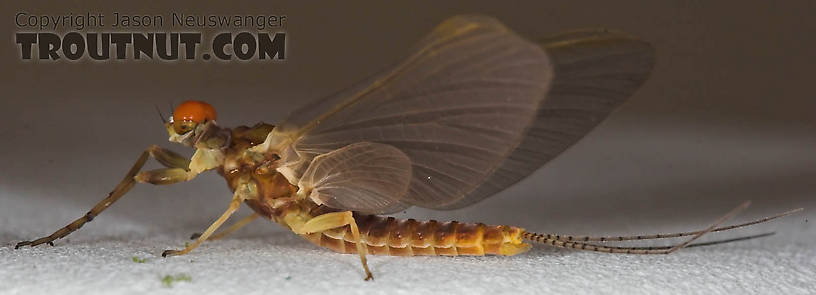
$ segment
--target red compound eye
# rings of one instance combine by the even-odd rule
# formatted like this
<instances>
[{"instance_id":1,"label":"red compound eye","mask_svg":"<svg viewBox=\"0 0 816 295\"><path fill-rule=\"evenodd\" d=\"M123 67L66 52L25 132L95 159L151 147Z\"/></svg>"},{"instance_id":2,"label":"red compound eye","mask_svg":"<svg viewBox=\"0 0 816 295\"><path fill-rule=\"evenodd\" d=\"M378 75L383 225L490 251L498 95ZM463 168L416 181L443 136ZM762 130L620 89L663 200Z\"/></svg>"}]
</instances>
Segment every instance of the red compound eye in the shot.
<instances>
[{"instance_id":1,"label":"red compound eye","mask_svg":"<svg viewBox=\"0 0 816 295\"><path fill-rule=\"evenodd\" d=\"M191 121L197 123L203 123L204 121L216 119L216 113L213 107L208 103L200 101L185 101L178 106L174 111L173 116L174 121Z\"/></svg>"},{"instance_id":2,"label":"red compound eye","mask_svg":"<svg viewBox=\"0 0 816 295\"><path fill-rule=\"evenodd\" d=\"M202 101L185 101L175 109L172 117L173 119L173 125L174 131L178 134L185 134L194 129L199 124L209 120L216 120L216 112L212 106Z\"/></svg>"}]
</instances>

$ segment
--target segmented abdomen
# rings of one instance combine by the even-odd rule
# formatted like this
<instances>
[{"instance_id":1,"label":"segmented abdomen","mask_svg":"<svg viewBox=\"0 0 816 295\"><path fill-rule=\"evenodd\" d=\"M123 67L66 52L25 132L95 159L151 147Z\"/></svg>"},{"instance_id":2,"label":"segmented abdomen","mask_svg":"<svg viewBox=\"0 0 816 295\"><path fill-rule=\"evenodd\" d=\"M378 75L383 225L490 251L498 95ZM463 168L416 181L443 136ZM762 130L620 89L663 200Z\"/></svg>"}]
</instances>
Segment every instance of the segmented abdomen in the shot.
<instances>
[{"instance_id":1,"label":"segmented abdomen","mask_svg":"<svg viewBox=\"0 0 816 295\"><path fill-rule=\"evenodd\" d=\"M412 219L403 220L390 217L384 217L372 215L355 215L355 219L358 225L362 240L367 246L367 254L404 256L425 255L444 255L448 256L465 255L514 255L528 250L530 245L522 242L521 235L523 229L510 226L491 226L479 223L439 222L434 220L426 221L419 221ZM342 253L357 253L351 229L347 226L340 228L323 232L304 235L307 239L320 246Z\"/></svg>"}]
</instances>

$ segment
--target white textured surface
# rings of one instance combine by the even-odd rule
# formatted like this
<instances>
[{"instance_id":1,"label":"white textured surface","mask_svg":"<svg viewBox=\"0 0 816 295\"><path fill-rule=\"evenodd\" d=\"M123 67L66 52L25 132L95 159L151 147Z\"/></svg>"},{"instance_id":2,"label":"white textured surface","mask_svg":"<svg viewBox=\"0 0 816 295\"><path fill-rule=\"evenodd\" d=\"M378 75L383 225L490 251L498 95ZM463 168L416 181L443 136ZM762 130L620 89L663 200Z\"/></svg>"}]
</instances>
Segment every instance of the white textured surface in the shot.
<instances>
[{"instance_id":1,"label":"white textured surface","mask_svg":"<svg viewBox=\"0 0 816 295\"><path fill-rule=\"evenodd\" d=\"M651 256L606 254L555 249L539 245L527 253L513 257L371 257L369 263L375 275L375 281L364 282L358 258L353 255L342 255L318 248L290 233L267 230L275 224L258 221L247 229L226 240L206 243L187 256L160 258L161 250L180 247L193 229L176 229L173 234L143 234L152 230L112 217L105 221L115 224L94 227L58 242L56 247L44 246L14 250L11 243L37 235L50 227L33 223L18 234L5 232L2 237L4 244L0 251L0 294L232 294L499 294L503 293L542 294L583 292L633 294L671 293L676 294L816 294L816 255L811 226L801 215L775 224L739 233L746 234L775 228L781 231L774 237L725 245L690 249L670 255ZM193 279L189 282L178 282L169 287L162 284L161 276L187 274ZM145 258L145 263L135 263L132 257ZM117 229L125 233L107 234Z\"/></svg>"},{"instance_id":2,"label":"white textured surface","mask_svg":"<svg viewBox=\"0 0 816 295\"><path fill-rule=\"evenodd\" d=\"M364 283L357 256L334 254L312 246L288 234L279 233L263 238L243 238L209 243L186 257L163 258L157 255L162 248L178 246L179 240L157 238L139 239L110 239L78 241L53 247L15 250L5 247L1 249L3 282L0 294L51 293L58 290L60 294L143 294L147 292L183 294L257 294L290 291L302 294L368 294L373 292L383 294L495 294L513 290L528 294L569 293L579 290L592 290L602 293L672 293L741 294L745 292L772 294L813 294L816 290L816 251L795 245L772 250L764 248L761 243L748 243L687 251L667 256L645 256L611 255L539 248L518 257L464 257L456 258L434 257L374 257L369 261L377 279ZM179 282L168 288L161 283L160 276L179 274L190 274L192 282ZM145 263L132 262L132 256L147 258Z\"/></svg>"}]
</instances>

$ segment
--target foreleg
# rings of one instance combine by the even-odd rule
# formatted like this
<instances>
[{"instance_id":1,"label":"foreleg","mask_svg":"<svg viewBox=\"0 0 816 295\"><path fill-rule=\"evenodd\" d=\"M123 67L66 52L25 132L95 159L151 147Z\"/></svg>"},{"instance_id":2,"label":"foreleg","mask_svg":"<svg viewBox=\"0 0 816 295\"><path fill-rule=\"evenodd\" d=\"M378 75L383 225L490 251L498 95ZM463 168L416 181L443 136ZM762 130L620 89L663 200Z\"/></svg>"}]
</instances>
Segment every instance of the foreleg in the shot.
<instances>
[{"instance_id":1,"label":"foreleg","mask_svg":"<svg viewBox=\"0 0 816 295\"><path fill-rule=\"evenodd\" d=\"M15 249L25 246L35 246L46 243L53 246L53 241L64 237L77 230L87 223L91 221L98 215L118 200L132 188L141 175L145 175L145 172L139 173L150 155L164 166L173 168L162 169L175 171L177 169L186 172L185 168L190 164L189 160L171 151L152 145L142 153L122 180L108 195L108 196L99 202L90 210L86 214L51 234L51 235L31 241L24 241L16 244ZM154 181L143 181L156 184L172 183L165 181L159 181L163 177L154 177L148 179L159 179ZM151 175L163 175L167 179L167 174L153 172Z\"/></svg>"}]
</instances>

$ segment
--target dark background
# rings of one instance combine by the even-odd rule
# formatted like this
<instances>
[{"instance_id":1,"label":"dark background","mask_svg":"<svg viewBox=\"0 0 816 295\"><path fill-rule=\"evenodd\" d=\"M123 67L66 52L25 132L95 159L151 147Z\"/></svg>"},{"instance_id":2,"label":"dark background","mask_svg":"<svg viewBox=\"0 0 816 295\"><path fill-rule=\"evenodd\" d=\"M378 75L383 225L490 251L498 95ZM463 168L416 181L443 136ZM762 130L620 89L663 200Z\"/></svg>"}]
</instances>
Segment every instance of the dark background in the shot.
<instances>
[{"instance_id":1,"label":"dark background","mask_svg":"<svg viewBox=\"0 0 816 295\"><path fill-rule=\"evenodd\" d=\"M6 41L0 43L0 87L3 91L0 108L0 232L5 242L25 238L7 232L45 234L79 216L111 190L143 149L153 143L189 153L184 147L169 144L153 105L168 110L169 104L191 99L208 101L218 109L220 125L230 126L278 121L296 107L352 84L405 56L412 44L444 19L455 14L476 13L494 16L522 35L532 39L568 29L604 27L626 31L656 46L657 64L650 80L618 111L581 142L523 182L473 207L451 212L412 210L399 216L427 217L519 225L539 231L587 233L661 231L700 227L744 200L753 200L755 205L739 219L761 216L796 207L812 207L816 190L816 122L813 90L814 6L811 1L718 1L592 1L505 3L490 1L444 2L440 1L321 3L276 2L201 4L197 1L171 4L113 4L96 0L78 7L75 3L6 3L0 4L0 34ZM192 14L287 14L287 59L283 62L152 61L148 60L56 62L21 61L12 33L26 30L15 28L14 15L23 10L33 14L58 14L94 12L136 14L165 14L176 11ZM85 230L117 234L170 231L181 228L204 228L224 210L231 195L218 175L210 173L190 182L167 187L139 186ZM788 220L794 227L805 227L806 213ZM258 232L277 227L258 222L251 227ZM31 219L46 228L29 228ZM208 41L212 30L201 30Z\"/></svg>"}]
</instances>

